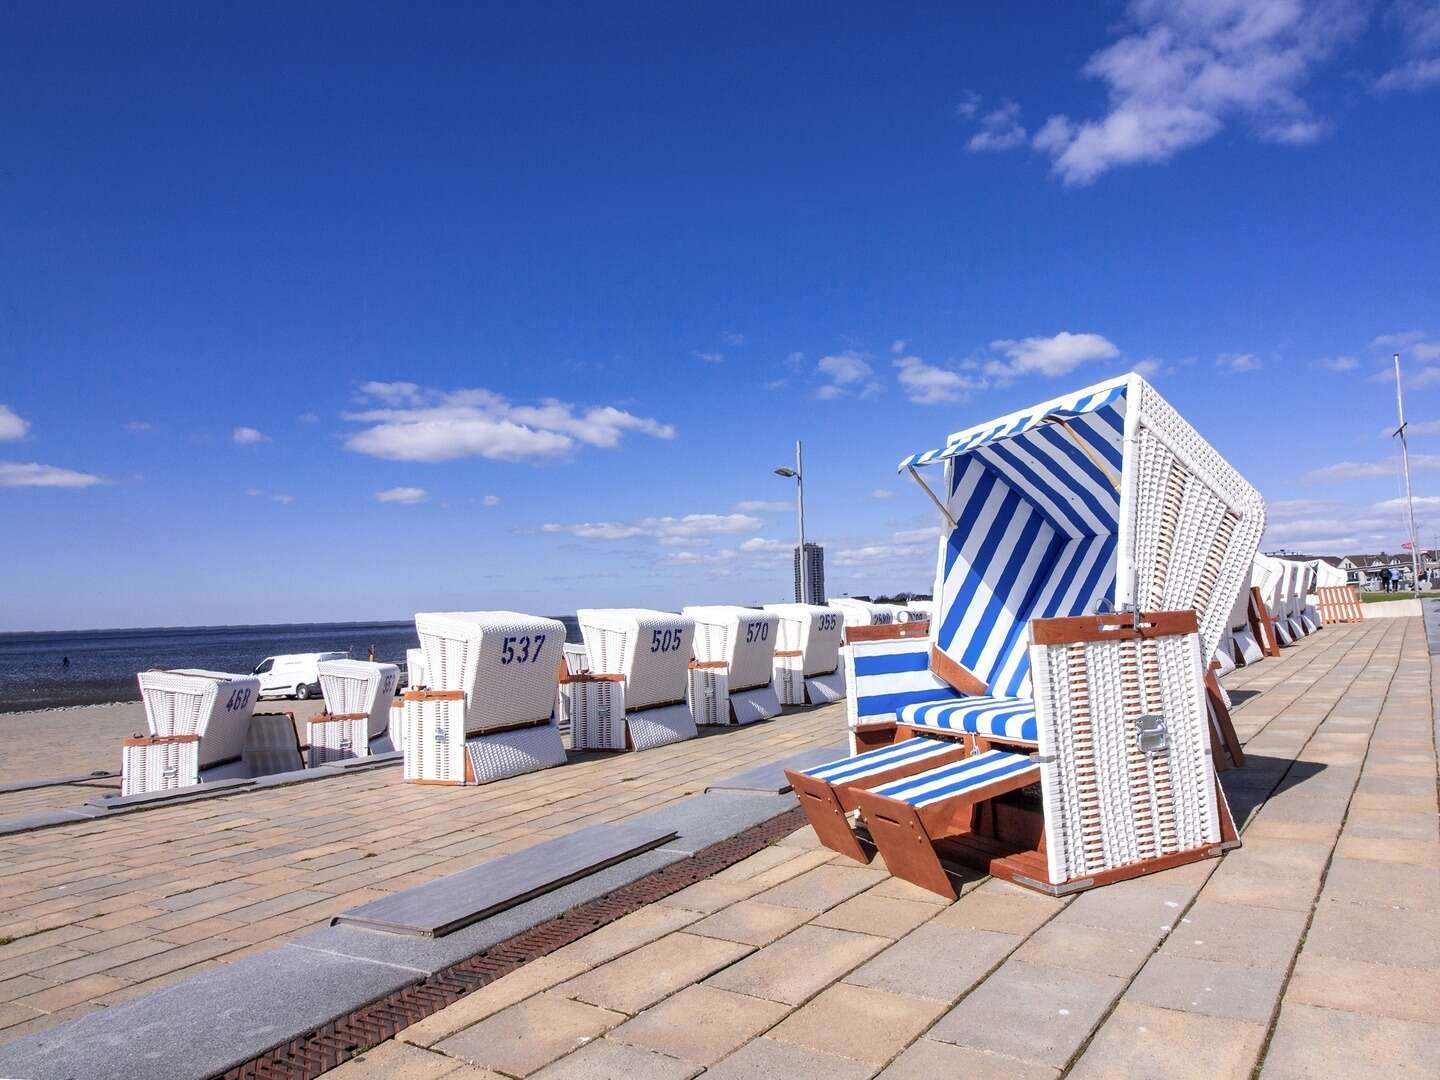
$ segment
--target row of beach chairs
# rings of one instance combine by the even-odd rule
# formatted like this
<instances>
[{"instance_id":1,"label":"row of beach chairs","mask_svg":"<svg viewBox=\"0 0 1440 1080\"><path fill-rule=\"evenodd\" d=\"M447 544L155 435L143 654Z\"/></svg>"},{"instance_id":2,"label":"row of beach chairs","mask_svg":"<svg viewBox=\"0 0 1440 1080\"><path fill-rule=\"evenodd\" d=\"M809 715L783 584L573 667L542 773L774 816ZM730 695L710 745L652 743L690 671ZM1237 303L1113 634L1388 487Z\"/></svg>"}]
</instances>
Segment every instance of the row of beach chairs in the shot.
<instances>
[{"instance_id":1,"label":"row of beach chairs","mask_svg":"<svg viewBox=\"0 0 1440 1080\"><path fill-rule=\"evenodd\" d=\"M577 614L583 643L565 644L565 626L556 620L505 611L416 614L419 647L408 654L411 689L398 699L396 665L352 660L322 661L318 670L327 711L307 722L305 743L289 713L255 713L260 684L255 677L192 669L141 672L138 676L150 734L123 743L122 794L129 795L183 788L205 781L276 774L394 750L405 753L405 779L426 783L482 783L564 762L563 728L569 732L571 750L638 751L695 737L699 725L744 725L778 716L783 706L836 702L846 693L839 657L844 629L894 623L896 608L853 600L847 608L778 603L763 608L691 606L678 613L641 609L583 609ZM908 622L921 610L902 609Z\"/></svg>"}]
</instances>

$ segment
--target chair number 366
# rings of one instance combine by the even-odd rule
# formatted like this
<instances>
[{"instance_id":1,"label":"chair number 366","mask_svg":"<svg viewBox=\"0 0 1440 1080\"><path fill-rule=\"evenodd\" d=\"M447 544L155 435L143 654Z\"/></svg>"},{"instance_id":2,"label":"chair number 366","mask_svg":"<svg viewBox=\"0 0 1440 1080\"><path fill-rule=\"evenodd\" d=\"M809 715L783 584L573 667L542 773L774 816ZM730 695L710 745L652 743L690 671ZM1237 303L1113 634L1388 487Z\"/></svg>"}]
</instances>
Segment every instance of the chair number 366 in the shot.
<instances>
[{"instance_id":1,"label":"chair number 366","mask_svg":"<svg viewBox=\"0 0 1440 1080\"><path fill-rule=\"evenodd\" d=\"M533 663L538 661L546 635L538 634L533 636L506 637L502 639L501 663L507 665L514 663Z\"/></svg>"}]
</instances>

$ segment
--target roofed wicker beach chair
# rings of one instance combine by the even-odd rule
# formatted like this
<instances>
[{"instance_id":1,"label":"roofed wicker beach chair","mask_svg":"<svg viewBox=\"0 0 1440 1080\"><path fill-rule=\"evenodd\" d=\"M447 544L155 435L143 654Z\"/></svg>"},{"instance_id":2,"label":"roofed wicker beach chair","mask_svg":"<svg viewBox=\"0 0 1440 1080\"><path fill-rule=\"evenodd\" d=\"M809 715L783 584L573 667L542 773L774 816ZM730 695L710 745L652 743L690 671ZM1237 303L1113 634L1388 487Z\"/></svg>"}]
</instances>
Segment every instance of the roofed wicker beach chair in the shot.
<instances>
[{"instance_id":1,"label":"roofed wicker beach chair","mask_svg":"<svg viewBox=\"0 0 1440 1080\"><path fill-rule=\"evenodd\" d=\"M694 722L703 725L737 725L772 718L782 711L774 685L773 659L779 634L779 617L771 611L737 606L692 606L683 608L681 613L695 620L689 696Z\"/></svg>"},{"instance_id":2,"label":"roofed wicker beach chair","mask_svg":"<svg viewBox=\"0 0 1440 1080\"><path fill-rule=\"evenodd\" d=\"M582 670L576 673L567 648L567 666L561 676L560 695L570 726L572 748L587 750L642 750L695 737L697 732L688 701L689 669L695 622L685 615L646 609L580 609L577 618L585 644Z\"/></svg>"},{"instance_id":3,"label":"roofed wicker beach chair","mask_svg":"<svg viewBox=\"0 0 1440 1080\"><path fill-rule=\"evenodd\" d=\"M429 689L405 692L405 780L413 782L451 784L484 783L565 763L564 745L554 716L565 630L560 621L509 611L416 613L416 629L424 654Z\"/></svg>"},{"instance_id":4,"label":"roofed wicker beach chair","mask_svg":"<svg viewBox=\"0 0 1440 1080\"><path fill-rule=\"evenodd\" d=\"M137 677L150 735L124 739L122 746L122 795L158 792L198 784L203 780L250 775L244 757L252 714L259 696L260 681L252 676L191 669L141 671Z\"/></svg>"},{"instance_id":5,"label":"roofed wicker beach chair","mask_svg":"<svg viewBox=\"0 0 1440 1080\"><path fill-rule=\"evenodd\" d=\"M320 661L317 666L326 711L310 719L308 726L308 767L315 767L333 761L389 752L397 748L389 726L400 670L396 664L346 659Z\"/></svg>"},{"instance_id":6,"label":"roofed wicker beach chair","mask_svg":"<svg viewBox=\"0 0 1440 1080\"><path fill-rule=\"evenodd\" d=\"M827 601L829 606L842 612L845 627L863 627L875 625L891 625L894 620L894 609L889 605L882 605L846 597Z\"/></svg>"},{"instance_id":7,"label":"roofed wicker beach chair","mask_svg":"<svg viewBox=\"0 0 1440 1080\"><path fill-rule=\"evenodd\" d=\"M933 612L933 605L928 601L921 601L911 600L901 607L897 607L895 614L895 622L928 622Z\"/></svg>"},{"instance_id":8,"label":"roofed wicker beach chair","mask_svg":"<svg viewBox=\"0 0 1440 1080\"><path fill-rule=\"evenodd\" d=\"M1261 643L1256 639L1251 619L1251 578L1247 575L1232 607L1227 623L1225 642L1228 648L1232 667L1257 663L1265 657Z\"/></svg>"},{"instance_id":9,"label":"roofed wicker beach chair","mask_svg":"<svg viewBox=\"0 0 1440 1080\"><path fill-rule=\"evenodd\" d=\"M423 648L409 648L406 653L406 674L407 688L414 689L422 688L428 685L425 669Z\"/></svg>"},{"instance_id":10,"label":"roofed wicker beach chair","mask_svg":"<svg viewBox=\"0 0 1440 1080\"><path fill-rule=\"evenodd\" d=\"M1287 606L1287 569L1280 559L1257 553L1254 559L1252 581L1259 594L1272 633L1278 646L1288 646L1297 638L1290 624Z\"/></svg>"},{"instance_id":11,"label":"roofed wicker beach chair","mask_svg":"<svg viewBox=\"0 0 1440 1080\"><path fill-rule=\"evenodd\" d=\"M830 607L797 603L765 604L765 610L775 613L779 617L778 634L773 664L775 684L781 705L817 704L836 701L844 696L844 675L840 668L839 655L843 637L844 623L841 612Z\"/></svg>"},{"instance_id":12,"label":"roofed wicker beach chair","mask_svg":"<svg viewBox=\"0 0 1440 1080\"><path fill-rule=\"evenodd\" d=\"M927 465L943 469L941 491L926 490L943 516L933 615L926 636L849 644L847 666L852 746L864 751L919 736L961 740L975 754L997 751L1025 756L1039 746L1042 725L1032 685L1031 628L1035 620L1066 619L1110 611L1196 611L1195 643L1209 666L1265 526L1263 502L1253 489L1141 377L1131 374L955 434L944 447L908 458L900 466L917 480ZM1018 784L1029 773L966 774L953 806L972 832L1015 854L1038 842L1042 830L1037 812L1011 809L969 814L965 800L995 800L995 784ZM1207 715L1206 670L1198 670L1194 706ZM1235 745L1233 731L1216 732L1215 746ZM1229 727L1223 708L1213 722Z\"/></svg>"}]
</instances>

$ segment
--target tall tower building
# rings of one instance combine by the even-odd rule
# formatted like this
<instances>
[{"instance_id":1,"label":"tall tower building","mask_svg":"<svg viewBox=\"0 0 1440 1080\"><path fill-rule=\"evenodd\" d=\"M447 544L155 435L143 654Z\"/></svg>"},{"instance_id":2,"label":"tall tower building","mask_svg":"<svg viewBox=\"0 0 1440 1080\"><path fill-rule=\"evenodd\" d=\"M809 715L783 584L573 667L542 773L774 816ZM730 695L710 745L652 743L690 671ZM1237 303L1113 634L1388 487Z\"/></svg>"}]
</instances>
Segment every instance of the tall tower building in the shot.
<instances>
[{"instance_id":1,"label":"tall tower building","mask_svg":"<svg viewBox=\"0 0 1440 1080\"><path fill-rule=\"evenodd\" d=\"M797 545L794 549L794 585L796 602L809 602L813 604L822 604L826 603L824 560L824 551L823 546L808 542L804 544L803 559L801 548ZM805 597L801 582L808 582L810 597Z\"/></svg>"}]
</instances>

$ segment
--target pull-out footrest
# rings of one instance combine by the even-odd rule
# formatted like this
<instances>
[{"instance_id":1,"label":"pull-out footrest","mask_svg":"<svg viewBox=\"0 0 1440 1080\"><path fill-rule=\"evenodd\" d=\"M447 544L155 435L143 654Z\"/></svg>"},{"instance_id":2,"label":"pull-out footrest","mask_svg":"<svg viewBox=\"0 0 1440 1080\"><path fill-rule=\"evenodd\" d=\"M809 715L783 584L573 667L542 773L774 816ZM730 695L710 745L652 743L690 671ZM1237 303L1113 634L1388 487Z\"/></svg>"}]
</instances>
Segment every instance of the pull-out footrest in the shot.
<instances>
[{"instance_id":1,"label":"pull-out footrest","mask_svg":"<svg viewBox=\"0 0 1440 1080\"><path fill-rule=\"evenodd\" d=\"M965 757L967 749L963 743L944 739L919 737L800 771L786 770L785 774L818 837L825 846L861 862L869 862L869 857L856 838L847 819L848 812L856 808L855 790L889 783Z\"/></svg>"},{"instance_id":2,"label":"pull-out footrest","mask_svg":"<svg viewBox=\"0 0 1440 1080\"><path fill-rule=\"evenodd\" d=\"M954 900L957 895L935 849L936 842L971 831L974 807L987 800L1040 781L1041 767L1026 755L993 749L867 790L857 789L853 796L875 843L891 874Z\"/></svg>"}]
</instances>

